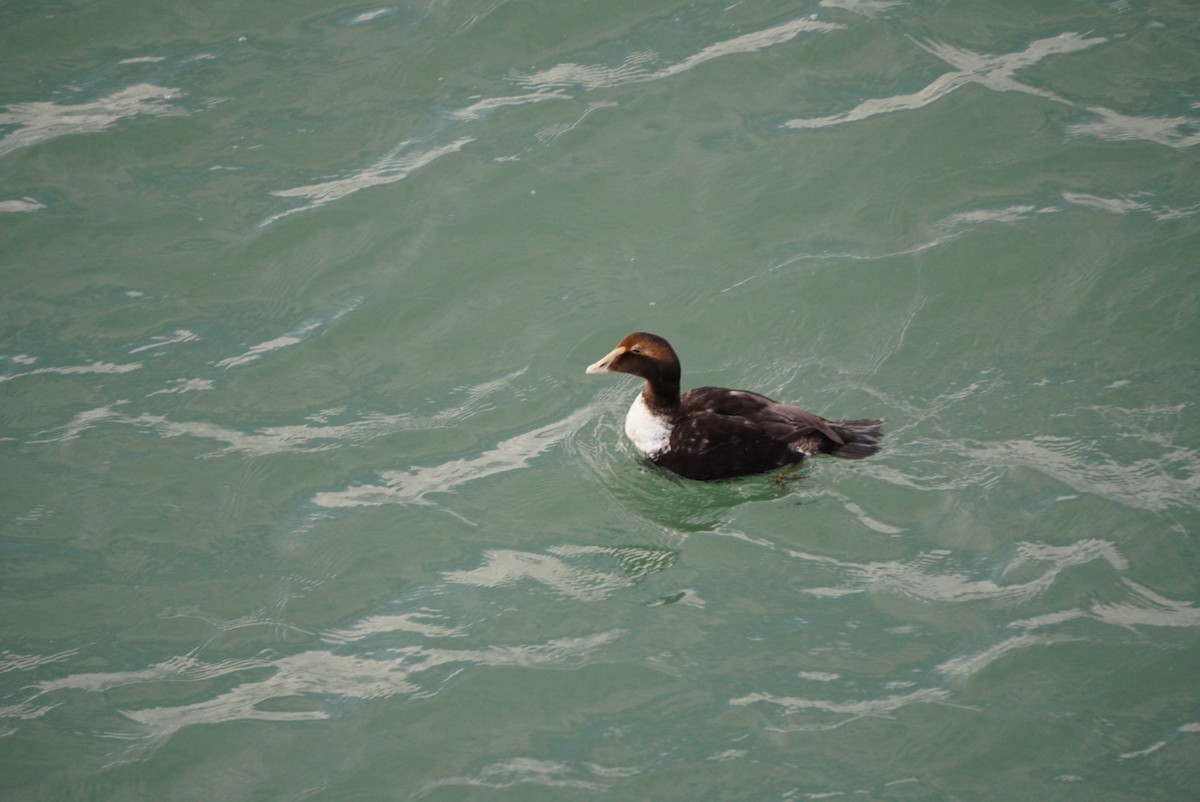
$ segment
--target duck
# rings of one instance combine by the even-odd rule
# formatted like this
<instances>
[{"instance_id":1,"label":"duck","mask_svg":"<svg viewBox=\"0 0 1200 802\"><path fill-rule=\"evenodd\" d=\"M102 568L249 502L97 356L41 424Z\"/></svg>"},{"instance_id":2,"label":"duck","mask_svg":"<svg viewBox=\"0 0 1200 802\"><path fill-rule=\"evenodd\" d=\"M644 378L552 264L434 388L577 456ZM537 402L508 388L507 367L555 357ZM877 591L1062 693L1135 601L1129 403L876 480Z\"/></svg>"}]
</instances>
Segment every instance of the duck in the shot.
<instances>
[{"instance_id":1,"label":"duck","mask_svg":"<svg viewBox=\"0 0 1200 802\"><path fill-rule=\"evenodd\" d=\"M645 332L633 332L624 337L610 352L586 368L585 374L626 373L646 380L625 418L625 435L648 461L688 479L710 481L768 472L798 464L815 454L855 460L871 457L881 449L883 419L830 420L796 406L785 404L753 391L706 386L680 392L681 363L675 351L664 337Z\"/></svg>"}]
</instances>

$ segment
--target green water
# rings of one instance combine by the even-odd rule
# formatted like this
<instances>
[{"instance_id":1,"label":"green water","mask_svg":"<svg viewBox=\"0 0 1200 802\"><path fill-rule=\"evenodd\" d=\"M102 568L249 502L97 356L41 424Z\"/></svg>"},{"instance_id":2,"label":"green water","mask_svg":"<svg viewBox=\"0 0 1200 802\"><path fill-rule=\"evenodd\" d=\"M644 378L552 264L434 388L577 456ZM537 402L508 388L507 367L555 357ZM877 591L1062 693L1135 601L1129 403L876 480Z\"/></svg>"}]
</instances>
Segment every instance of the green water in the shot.
<instances>
[{"instance_id":1,"label":"green water","mask_svg":"<svg viewBox=\"0 0 1200 802\"><path fill-rule=\"evenodd\" d=\"M1190 2L668 2L158 3L14 2L0 10L0 789L4 800L136 799L721 800L889 799L1186 800L1200 795L1200 325L1200 8ZM867 462L816 461L795 476L706 484L677 480L642 465L621 430L637 382L582 372L634 328L666 335L683 357L684 384L748 387L834 417L886 417L885 451Z\"/></svg>"}]
</instances>

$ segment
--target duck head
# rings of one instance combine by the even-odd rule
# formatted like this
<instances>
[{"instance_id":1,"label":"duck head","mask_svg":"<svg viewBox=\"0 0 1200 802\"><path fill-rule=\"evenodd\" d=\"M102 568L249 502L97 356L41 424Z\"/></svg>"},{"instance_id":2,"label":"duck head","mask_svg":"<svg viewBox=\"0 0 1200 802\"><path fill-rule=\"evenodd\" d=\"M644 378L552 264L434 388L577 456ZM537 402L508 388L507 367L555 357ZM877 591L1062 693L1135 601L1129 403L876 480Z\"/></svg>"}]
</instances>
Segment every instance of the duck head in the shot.
<instances>
[{"instance_id":1,"label":"duck head","mask_svg":"<svg viewBox=\"0 0 1200 802\"><path fill-rule=\"evenodd\" d=\"M678 399L680 376L680 362L674 350L663 337L644 332L633 332L624 337L616 347L606 355L586 368L586 374L615 373L625 373L646 379L649 394L657 400L668 402Z\"/></svg>"}]
</instances>

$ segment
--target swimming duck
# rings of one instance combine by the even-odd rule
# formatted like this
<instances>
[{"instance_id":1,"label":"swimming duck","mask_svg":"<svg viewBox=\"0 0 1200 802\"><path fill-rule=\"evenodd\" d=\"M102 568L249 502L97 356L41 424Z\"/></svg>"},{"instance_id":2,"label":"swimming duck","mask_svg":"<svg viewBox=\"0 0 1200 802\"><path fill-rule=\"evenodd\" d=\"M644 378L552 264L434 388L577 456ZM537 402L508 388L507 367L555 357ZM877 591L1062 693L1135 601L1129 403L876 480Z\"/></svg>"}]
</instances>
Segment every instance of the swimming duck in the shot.
<instances>
[{"instance_id":1,"label":"swimming duck","mask_svg":"<svg viewBox=\"0 0 1200 802\"><path fill-rule=\"evenodd\" d=\"M642 331L625 336L612 351L586 368L586 374L627 373L643 378L646 382L627 413L624 430L637 449L650 461L689 479L712 480L759 473L799 463L811 455L825 454L847 459L863 459L880 451L882 419L830 420L795 406L781 403L751 391L702 386L680 394L680 362L672 346L662 337Z\"/></svg>"}]
</instances>

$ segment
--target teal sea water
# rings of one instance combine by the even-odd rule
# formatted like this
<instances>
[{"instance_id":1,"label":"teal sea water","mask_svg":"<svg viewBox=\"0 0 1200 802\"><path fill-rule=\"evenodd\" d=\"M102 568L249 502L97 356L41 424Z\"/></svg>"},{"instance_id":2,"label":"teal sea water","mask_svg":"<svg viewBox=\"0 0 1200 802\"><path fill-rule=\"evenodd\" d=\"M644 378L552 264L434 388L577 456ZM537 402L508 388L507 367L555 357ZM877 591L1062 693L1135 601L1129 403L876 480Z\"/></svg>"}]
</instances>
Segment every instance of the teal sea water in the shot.
<instances>
[{"instance_id":1,"label":"teal sea water","mask_svg":"<svg viewBox=\"0 0 1200 802\"><path fill-rule=\"evenodd\" d=\"M540 0L236 3L12 2L0 9L0 797L6 800L1016 800L1186 800L1200 791L1200 6L1169 0L948 3L911 0L550 2ZM797 474L708 484L677 480L641 463L621 432L636 381L582 371L635 328L666 335L681 353L685 383L751 388L832 417L886 417L885 451L866 462L816 461Z\"/></svg>"}]
</instances>

